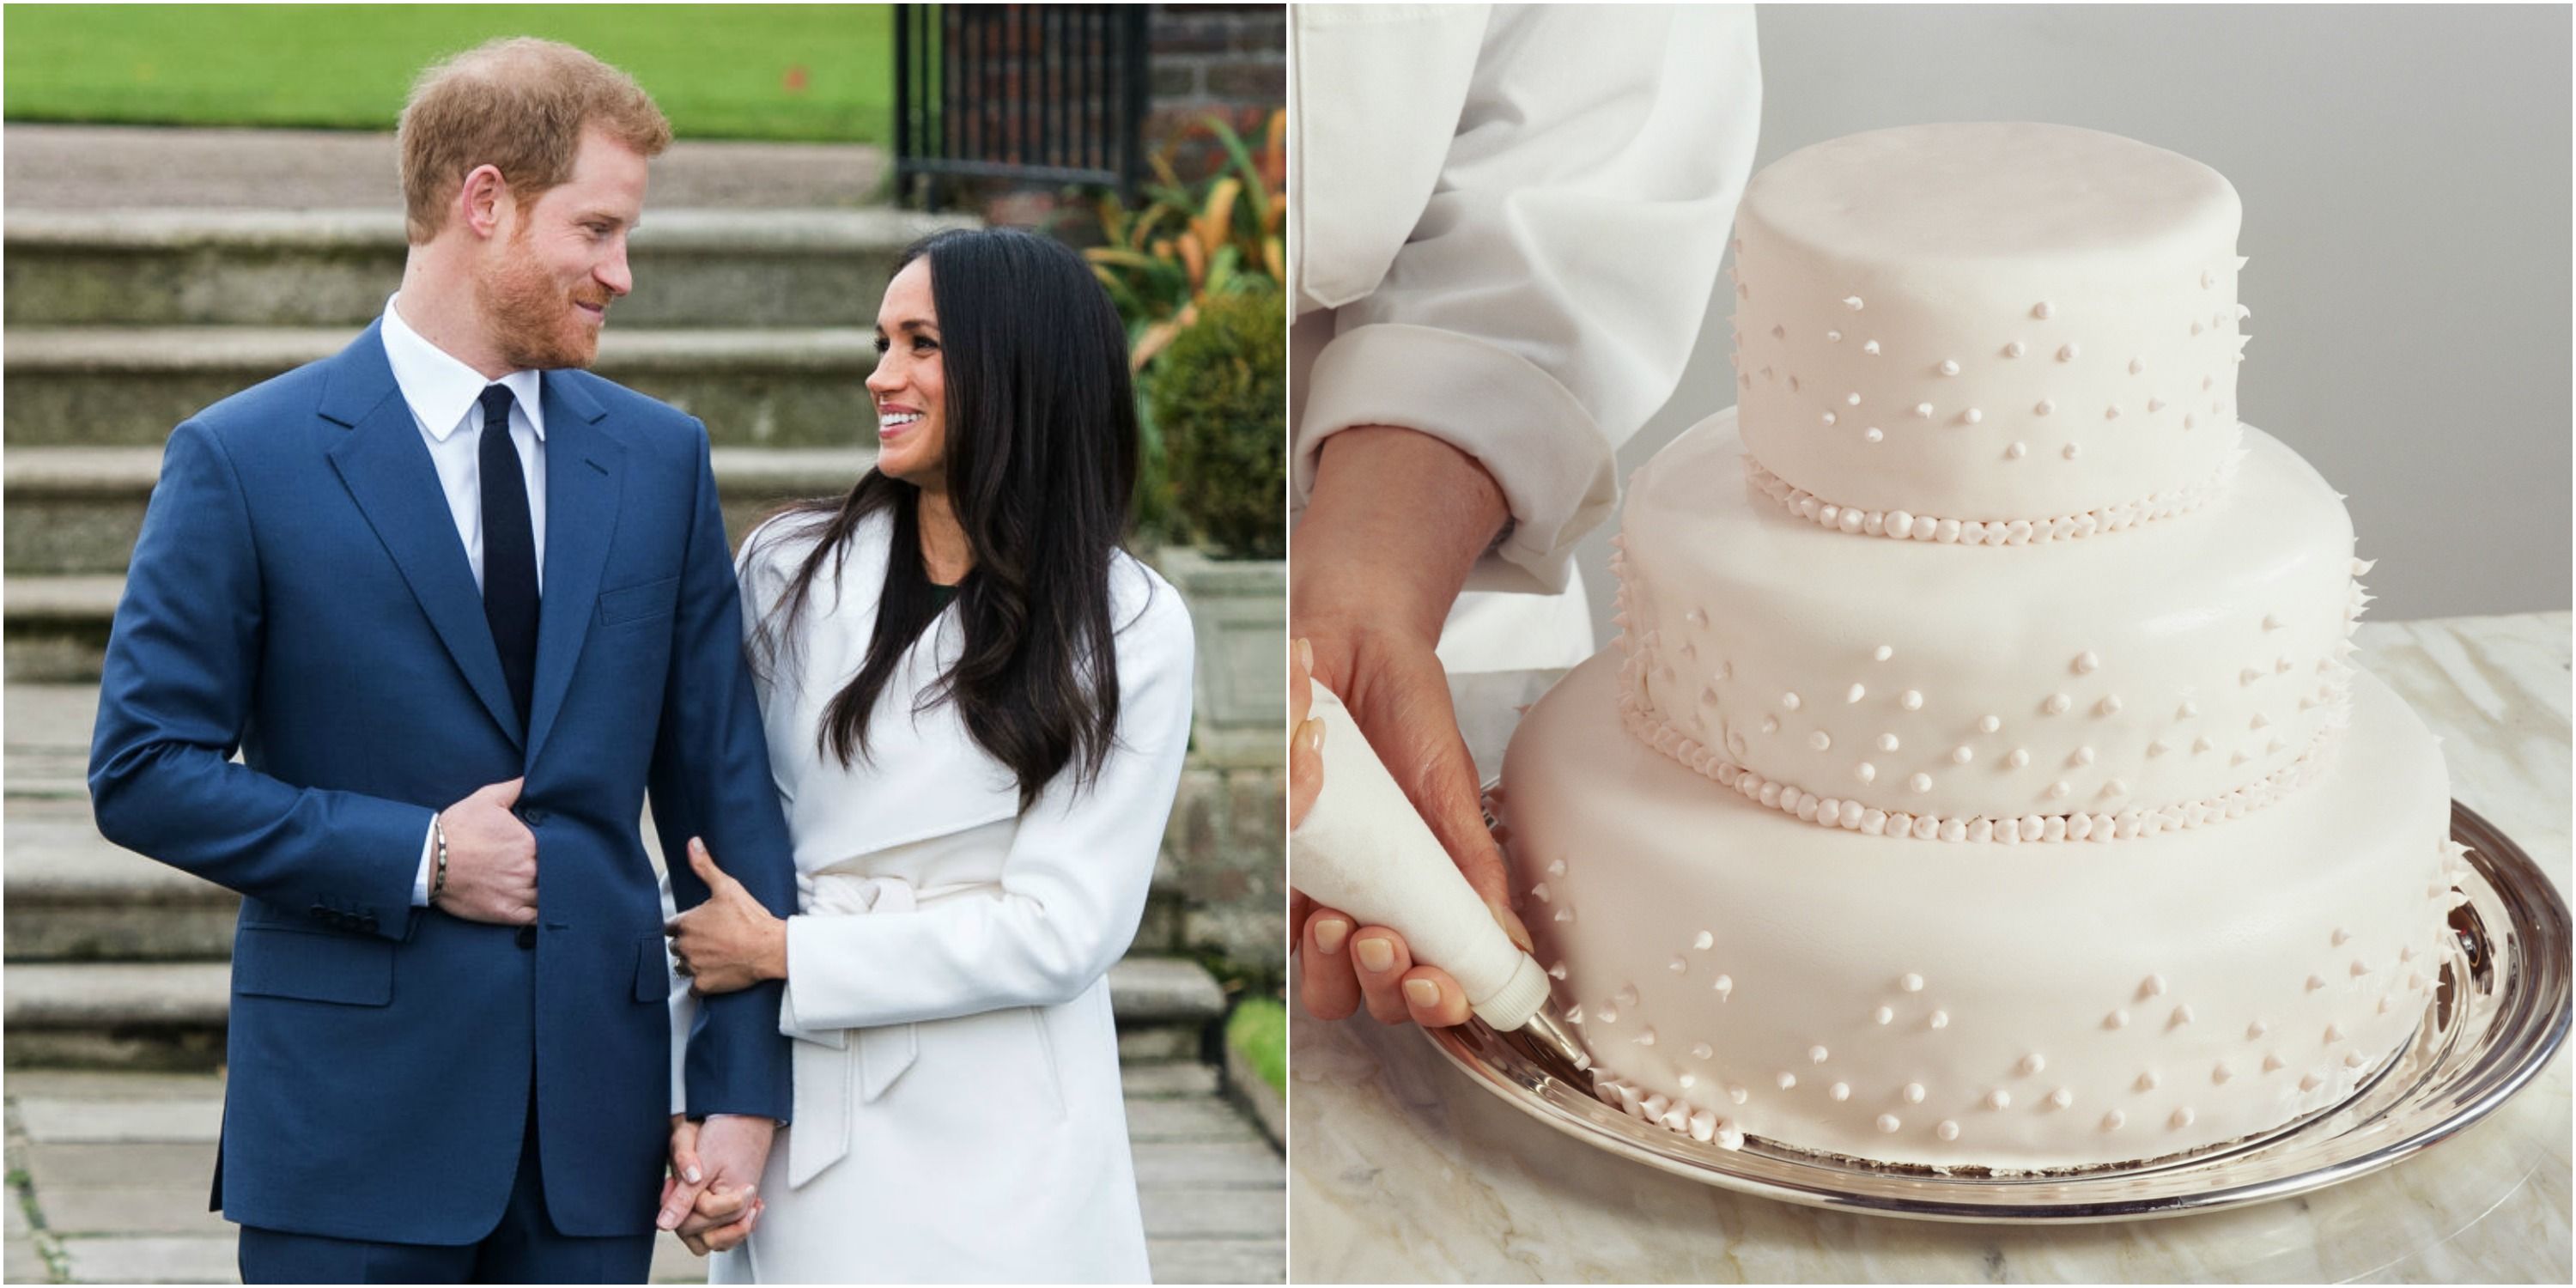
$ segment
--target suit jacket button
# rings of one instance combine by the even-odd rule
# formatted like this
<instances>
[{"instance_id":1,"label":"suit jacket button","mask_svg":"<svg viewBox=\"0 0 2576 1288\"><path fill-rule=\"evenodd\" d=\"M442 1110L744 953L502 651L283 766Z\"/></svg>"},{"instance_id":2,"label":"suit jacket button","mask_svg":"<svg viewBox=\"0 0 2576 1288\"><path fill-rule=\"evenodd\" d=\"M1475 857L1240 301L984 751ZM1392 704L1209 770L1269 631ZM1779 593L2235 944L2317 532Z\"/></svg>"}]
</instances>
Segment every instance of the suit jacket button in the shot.
<instances>
[{"instance_id":1,"label":"suit jacket button","mask_svg":"<svg viewBox=\"0 0 2576 1288\"><path fill-rule=\"evenodd\" d=\"M532 925L518 927L516 934L516 942L518 947L522 949L532 949L535 945L537 934L536 928Z\"/></svg>"}]
</instances>

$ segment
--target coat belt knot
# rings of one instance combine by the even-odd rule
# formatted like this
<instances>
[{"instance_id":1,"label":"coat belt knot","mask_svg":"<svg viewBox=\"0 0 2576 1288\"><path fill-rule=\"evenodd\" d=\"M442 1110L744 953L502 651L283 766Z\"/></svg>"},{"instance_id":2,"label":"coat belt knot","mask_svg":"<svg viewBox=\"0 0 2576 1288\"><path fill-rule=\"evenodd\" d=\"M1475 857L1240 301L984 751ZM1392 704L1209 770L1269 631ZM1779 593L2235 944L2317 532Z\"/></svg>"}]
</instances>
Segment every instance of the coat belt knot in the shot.
<instances>
[{"instance_id":1,"label":"coat belt knot","mask_svg":"<svg viewBox=\"0 0 2576 1288\"><path fill-rule=\"evenodd\" d=\"M855 1029L807 1029L793 1015L791 978L789 1002L781 1007L781 1033L801 1043L795 1065L795 1127L790 1136L790 1186L800 1185L847 1153L849 1121L855 1105L876 1102L918 1058L917 1027L911 1023ZM826 872L797 876L801 916L859 916L910 913L922 903L955 894L992 888L992 883L972 882L917 887L903 877Z\"/></svg>"}]
</instances>

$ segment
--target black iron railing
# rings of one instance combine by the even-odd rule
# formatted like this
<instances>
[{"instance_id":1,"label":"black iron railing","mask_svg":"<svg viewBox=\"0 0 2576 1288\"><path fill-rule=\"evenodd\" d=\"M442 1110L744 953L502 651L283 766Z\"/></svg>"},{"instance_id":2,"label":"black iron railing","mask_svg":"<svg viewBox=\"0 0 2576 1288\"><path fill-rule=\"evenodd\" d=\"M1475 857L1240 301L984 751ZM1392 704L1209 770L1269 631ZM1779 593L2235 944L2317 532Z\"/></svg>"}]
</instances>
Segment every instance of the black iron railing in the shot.
<instances>
[{"instance_id":1,"label":"black iron railing","mask_svg":"<svg viewBox=\"0 0 2576 1288\"><path fill-rule=\"evenodd\" d=\"M897 200L936 210L964 179L1009 184L1100 185L1132 197L1145 172L1142 135L1149 94L1147 5L1075 4L919 5L896 5L895 132Z\"/></svg>"}]
</instances>

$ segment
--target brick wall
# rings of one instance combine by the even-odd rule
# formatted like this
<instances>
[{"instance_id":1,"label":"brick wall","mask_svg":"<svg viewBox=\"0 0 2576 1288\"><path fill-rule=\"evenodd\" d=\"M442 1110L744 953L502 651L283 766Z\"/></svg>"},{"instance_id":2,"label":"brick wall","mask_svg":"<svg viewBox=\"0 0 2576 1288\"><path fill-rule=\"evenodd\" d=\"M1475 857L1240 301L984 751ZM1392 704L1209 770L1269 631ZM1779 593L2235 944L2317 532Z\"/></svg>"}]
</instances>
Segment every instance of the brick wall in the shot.
<instances>
[{"instance_id":1,"label":"brick wall","mask_svg":"<svg viewBox=\"0 0 2576 1288\"><path fill-rule=\"evenodd\" d=\"M1165 4L1155 6L1150 23L1152 98L1144 134L1149 147L1213 115L1223 116L1238 132L1256 140L1272 112L1284 106L1286 59L1285 7L1280 5ZM1220 163L1221 154L1213 143L1202 142L1185 149L1180 163L1184 174Z\"/></svg>"}]
</instances>

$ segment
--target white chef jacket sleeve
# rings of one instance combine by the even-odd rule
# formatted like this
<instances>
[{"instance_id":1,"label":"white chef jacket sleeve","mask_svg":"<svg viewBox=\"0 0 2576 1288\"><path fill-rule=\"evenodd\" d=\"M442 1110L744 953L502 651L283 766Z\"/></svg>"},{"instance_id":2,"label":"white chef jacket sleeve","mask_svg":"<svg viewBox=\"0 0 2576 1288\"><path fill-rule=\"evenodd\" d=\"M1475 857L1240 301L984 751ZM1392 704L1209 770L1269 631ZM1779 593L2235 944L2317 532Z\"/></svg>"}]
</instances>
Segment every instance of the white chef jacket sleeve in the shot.
<instances>
[{"instance_id":1,"label":"white chef jacket sleeve","mask_svg":"<svg viewBox=\"0 0 2576 1288\"><path fill-rule=\"evenodd\" d=\"M1119 604L1120 618L1135 617L1114 636L1121 697L1114 744L1095 782L1077 790L1069 767L1023 812L999 877L1000 898L948 898L896 916L794 916L787 929L788 974L781 1027L808 1032L934 1020L1010 1007L1052 1005L1070 1001L1101 979L1128 948L1140 922L1190 736L1194 647L1189 615L1174 588L1147 574L1151 597L1139 612L1132 599Z\"/></svg>"},{"instance_id":2,"label":"white chef jacket sleeve","mask_svg":"<svg viewBox=\"0 0 2576 1288\"><path fill-rule=\"evenodd\" d=\"M1504 491L1515 525L1483 584L1552 591L1564 588L1575 541L1608 516L1616 497L1612 452L1669 397L1695 344L1755 148L1761 84L1751 6L1495 6L1440 175L1414 229L1374 292L1335 309L1332 338L1313 362L1293 449L1299 503L1304 503L1323 441L1346 427L1388 423L1429 433L1476 457Z\"/></svg>"}]
</instances>

